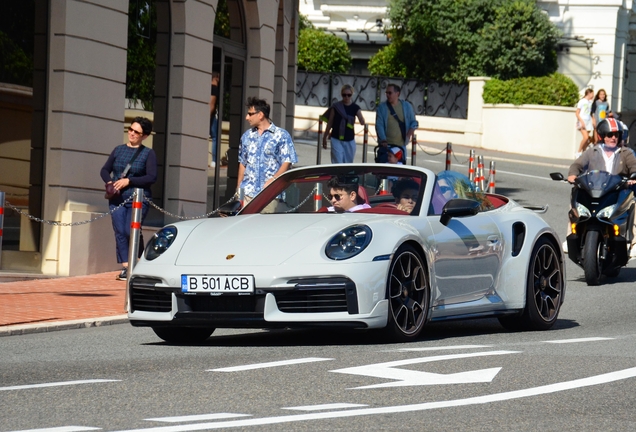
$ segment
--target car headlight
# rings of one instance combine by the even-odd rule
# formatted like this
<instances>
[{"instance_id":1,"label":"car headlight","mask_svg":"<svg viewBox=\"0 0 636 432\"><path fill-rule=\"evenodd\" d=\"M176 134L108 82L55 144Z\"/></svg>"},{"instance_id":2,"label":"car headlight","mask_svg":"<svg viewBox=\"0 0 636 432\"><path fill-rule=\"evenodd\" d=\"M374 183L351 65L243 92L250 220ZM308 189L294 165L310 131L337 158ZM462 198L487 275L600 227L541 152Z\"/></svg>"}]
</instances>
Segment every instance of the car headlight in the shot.
<instances>
[{"instance_id":1,"label":"car headlight","mask_svg":"<svg viewBox=\"0 0 636 432\"><path fill-rule=\"evenodd\" d=\"M617 204L613 204L604 208L597 213L597 218L601 218L610 219L611 216L616 208Z\"/></svg>"},{"instance_id":2,"label":"car headlight","mask_svg":"<svg viewBox=\"0 0 636 432\"><path fill-rule=\"evenodd\" d=\"M359 254L370 244L372 237L372 231L367 225L354 225L340 231L328 241L325 251L328 258L335 260L343 260L351 258Z\"/></svg>"},{"instance_id":3,"label":"car headlight","mask_svg":"<svg viewBox=\"0 0 636 432\"><path fill-rule=\"evenodd\" d=\"M579 217L591 217L591 213L590 212L586 207L581 204L577 202L576 205L576 209L579 215Z\"/></svg>"},{"instance_id":4,"label":"car headlight","mask_svg":"<svg viewBox=\"0 0 636 432\"><path fill-rule=\"evenodd\" d=\"M177 229L173 226L168 226L155 233L151 240L149 241L145 251L145 258L150 261L155 259L165 252L173 242L177 234Z\"/></svg>"}]
</instances>

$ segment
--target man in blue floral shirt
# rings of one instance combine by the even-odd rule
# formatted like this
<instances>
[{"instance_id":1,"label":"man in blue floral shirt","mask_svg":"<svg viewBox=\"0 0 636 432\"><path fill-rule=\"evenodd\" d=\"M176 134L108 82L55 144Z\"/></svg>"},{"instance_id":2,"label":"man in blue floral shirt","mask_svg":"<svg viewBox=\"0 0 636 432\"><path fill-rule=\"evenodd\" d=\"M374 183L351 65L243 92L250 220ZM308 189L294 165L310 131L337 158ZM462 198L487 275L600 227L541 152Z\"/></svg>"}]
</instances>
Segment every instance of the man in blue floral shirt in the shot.
<instances>
[{"instance_id":1,"label":"man in blue floral shirt","mask_svg":"<svg viewBox=\"0 0 636 432\"><path fill-rule=\"evenodd\" d=\"M250 97L247 101L248 110L245 118L250 123L250 129L245 132L241 138L239 153L239 159L238 182L239 188L243 188L245 196L245 204L249 201L275 179L289 169L291 165L298 162L297 155L290 134L285 130L274 125L269 119L270 107L266 100Z\"/></svg>"}]
</instances>

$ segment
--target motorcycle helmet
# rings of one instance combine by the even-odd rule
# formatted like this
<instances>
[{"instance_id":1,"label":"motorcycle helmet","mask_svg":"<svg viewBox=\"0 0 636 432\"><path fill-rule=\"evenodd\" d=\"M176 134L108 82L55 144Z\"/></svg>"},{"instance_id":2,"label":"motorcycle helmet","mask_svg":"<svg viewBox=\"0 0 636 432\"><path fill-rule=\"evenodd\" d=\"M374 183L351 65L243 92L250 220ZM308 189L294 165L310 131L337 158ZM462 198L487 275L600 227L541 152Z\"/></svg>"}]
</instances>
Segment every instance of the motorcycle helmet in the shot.
<instances>
[{"instance_id":1,"label":"motorcycle helmet","mask_svg":"<svg viewBox=\"0 0 636 432\"><path fill-rule=\"evenodd\" d=\"M622 134L623 130L620 122L613 118L606 118L601 121L597 126L597 132L601 139L605 138L606 135L611 132L618 132ZM619 140L620 142L620 137Z\"/></svg>"}]
</instances>

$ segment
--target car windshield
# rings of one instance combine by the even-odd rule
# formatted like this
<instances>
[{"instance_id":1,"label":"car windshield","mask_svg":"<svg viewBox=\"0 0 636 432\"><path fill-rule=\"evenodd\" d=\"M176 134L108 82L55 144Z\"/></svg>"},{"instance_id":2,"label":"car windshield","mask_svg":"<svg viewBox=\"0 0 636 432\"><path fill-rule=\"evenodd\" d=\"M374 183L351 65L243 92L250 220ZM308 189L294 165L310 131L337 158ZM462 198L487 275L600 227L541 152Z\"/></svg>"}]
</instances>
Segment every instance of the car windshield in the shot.
<instances>
[{"instance_id":1,"label":"car windshield","mask_svg":"<svg viewBox=\"0 0 636 432\"><path fill-rule=\"evenodd\" d=\"M402 215L417 215L420 211L424 189L421 185L426 185L426 174L422 171L383 164L366 164L358 166L347 165L318 167L291 171L278 178L258 195L242 210L240 214L249 214L334 213L350 213L357 212Z\"/></svg>"}]
</instances>

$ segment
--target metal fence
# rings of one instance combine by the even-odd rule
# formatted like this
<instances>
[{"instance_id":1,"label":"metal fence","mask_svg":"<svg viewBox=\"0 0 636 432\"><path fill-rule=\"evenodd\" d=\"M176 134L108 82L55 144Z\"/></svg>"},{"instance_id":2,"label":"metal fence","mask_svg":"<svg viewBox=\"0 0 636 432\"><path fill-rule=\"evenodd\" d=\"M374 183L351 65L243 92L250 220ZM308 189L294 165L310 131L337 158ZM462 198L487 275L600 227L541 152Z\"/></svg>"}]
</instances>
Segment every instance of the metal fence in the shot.
<instances>
[{"instance_id":1,"label":"metal fence","mask_svg":"<svg viewBox=\"0 0 636 432\"><path fill-rule=\"evenodd\" d=\"M388 84L398 84L401 88L401 98L410 102L418 115L466 119L468 103L468 84L430 82L426 83L410 79L364 76L329 73L320 73L308 72L299 70L297 74L296 91L296 105L327 107L339 100L341 86L345 84L351 85L355 90L353 102L359 105L362 110L374 111L378 104L386 100L384 92Z\"/></svg>"}]
</instances>

